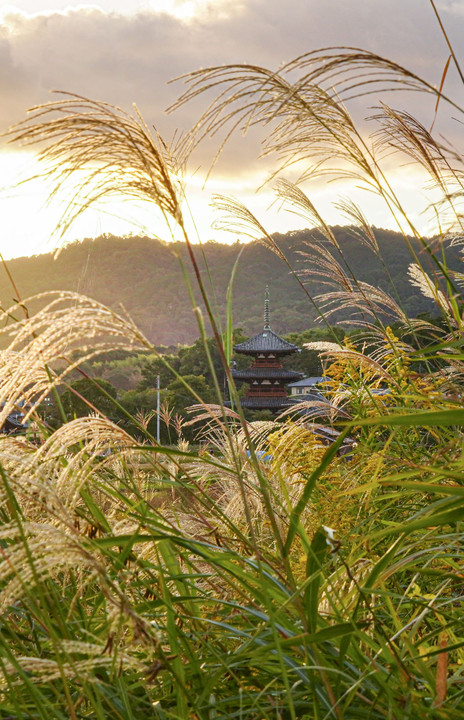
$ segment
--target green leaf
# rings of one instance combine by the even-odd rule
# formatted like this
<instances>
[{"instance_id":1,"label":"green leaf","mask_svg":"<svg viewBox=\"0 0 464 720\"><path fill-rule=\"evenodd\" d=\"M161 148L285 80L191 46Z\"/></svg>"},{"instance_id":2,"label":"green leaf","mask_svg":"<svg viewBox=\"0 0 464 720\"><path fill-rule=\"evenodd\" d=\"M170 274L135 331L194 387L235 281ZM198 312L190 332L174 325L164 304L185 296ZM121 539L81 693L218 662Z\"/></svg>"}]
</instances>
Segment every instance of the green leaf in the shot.
<instances>
[{"instance_id":1,"label":"green leaf","mask_svg":"<svg viewBox=\"0 0 464 720\"><path fill-rule=\"evenodd\" d=\"M460 502L458 507L435 513L428 513L426 516L412 522L404 524L399 524L396 526L376 533L377 538L393 534L404 533L406 535L419 529L425 528L436 527L444 525L451 525L459 521L464 521L464 506Z\"/></svg>"},{"instance_id":2,"label":"green leaf","mask_svg":"<svg viewBox=\"0 0 464 720\"><path fill-rule=\"evenodd\" d=\"M315 632L317 623L319 599L319 593L322 577L322 564L327 554L329 548L326 535L323 529L319 528L316 533L309 548L306 567L306 577L311 579L305 590L304 597L304 602L307 616L308 626L312 632Z\"/></svg>"},{"instance_id":3,"label":"green leaf","mask_svg":"<svg viewBox=\"0 0 464 720\"><path fill-rule=\"evenodd\" d=\"M464 409L457 408L452 410L434 411L406 414L396 414L385 416L377 416L357 421L351 424L357 426L368 425L373 426L377 425L400 426L441 426L464 425Z\"/></svg>"},{"instance_id":4,"label":"green leaf","mask_svg":"<svg viewBox=\"0 0 464 720\"><path fill-rule=\"evenodd\" d=\"M289 528L285 544L283 550L284 555L288 555L292 542L298 529L300 517L306 506L311 496L313 490L318 479L333 459L348 433L350 428L346 427L340 434L336 440L328 448L324 454L318 466L308 479L305 485L301 496L290 517Z\"/></svg>"}]
</instances>

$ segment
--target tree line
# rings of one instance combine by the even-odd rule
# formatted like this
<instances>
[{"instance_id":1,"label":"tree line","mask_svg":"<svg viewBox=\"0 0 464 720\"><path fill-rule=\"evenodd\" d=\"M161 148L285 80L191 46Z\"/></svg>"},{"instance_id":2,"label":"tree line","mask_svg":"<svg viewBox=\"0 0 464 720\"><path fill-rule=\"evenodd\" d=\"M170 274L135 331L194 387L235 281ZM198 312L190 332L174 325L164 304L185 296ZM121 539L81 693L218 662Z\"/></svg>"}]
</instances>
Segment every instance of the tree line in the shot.
<instances>
[{"instance_id":1,"label":"tree line","mask_svg":"<svg viewBox=\"0 0 464 720\"><path fill-rule=\"evenodd\" d=\"M154 345L172 346L193 344L199 333L187 290L184 283L178 257L185 259L186 249L182 243L168 243L146 237L115 237L107 235L66 245L55 260L53 253L9 260L9 270L15 282L14 289L6 273L0 273L0 301L5 309L18 301L17 288L22 300L35 294L52 290L72 290L90 296L116 311L127 312ZM294 332L300 333L317 325L317 312L308 301L307 292L312 298L327 290L327 286L308 272L311 243L321 238L316 231L300 230L273 236L275 242L299 276L305 290L290 273L283 271L282 261L259 242L225 244L211 241L196 247L197 262L209 286L210 296L215 298L217 317L224 320L226 311L226 294L234 264L238 261L233 290L233 323L250 336L262 328L264 287L270 285L272 324L274 330L282 335ZM388 292L400 302L409 316L433 310L432 301L424 297L409 281L407 270L411 257L402 235L386 230L374 229L379 251L378 255L360 244L352 227L337 227L332 229L343 253L343 259L337 259L359 279ZM339 324L351 318L346 309L339 307L331 317L330 323ZM459 250L450 246L447 259L450 268L459 268ZM201 298L196 296L196 301L201 308ZM412 246L418 245L411 237ZM28 309L34 310L33 302ZM334 247L328 249L336 254Z\"/></svg>"},{"instance_id":2,"label":"tree line","mask_svg":"<svg viewBox=\"0 0 464 720\"><path fill-rule=\"evenodd\" d=\"M175 350L165 347L155 354L133 354L120 351L83 364L80 370L75 372L67 387L60 396L61 409L54 398L43 408L44 419L54 427L62 422L61 412L65 413L68 419L84 416L97 410L136 436L139 428L128 416L132 416L146 423L150 432L156 435L157 377L160 377L161 437L162 442L172 442L176 440L182 427L182 437L193 440L197 430L185 424L190 420L187 408L196 403L194 392L206 403L217 403L217 397L214 387L213 372L225 394L225 377L218 346L213 338L208 338L205 345L200 338L190 345L180 346ZM321 376L322 368L318 352L304 348L304 344L313 341L343 339L346 331L340 327L326 328L311 328L299 333L295 332L286 335L285 339L301 348L301 351L285 358L285 365L308 376ZM251 364L251 358L237 354L235 361L239 369ZM248 336L239 328L234 331L234 343L241 343Z\"/></svg>"}]
</instances>

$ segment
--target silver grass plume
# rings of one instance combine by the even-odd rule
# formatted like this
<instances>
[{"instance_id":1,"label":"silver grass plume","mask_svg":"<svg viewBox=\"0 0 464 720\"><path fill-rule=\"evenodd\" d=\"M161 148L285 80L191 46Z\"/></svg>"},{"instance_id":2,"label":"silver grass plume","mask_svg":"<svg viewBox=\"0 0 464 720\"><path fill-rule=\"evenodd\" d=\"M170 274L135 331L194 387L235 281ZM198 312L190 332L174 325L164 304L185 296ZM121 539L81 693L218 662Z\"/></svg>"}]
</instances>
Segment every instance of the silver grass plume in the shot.
<instances>
[{"instance_id":1,"label":"silver grass plume","mask_svg":"<svg viewBox=\"0 0 464 720\"><path fill-rule=\"evenodd\" d=\"M114 665L115 659L113 654L106 651L105 645L63 640L57 644L56 650L60 655L60 662L47 658L16 655L14 664L4 659L0 667L0 689L5 689L19 680L22 673L27 673L33 682L40 683L49 683L67 678L80 680L91 679L99 668L105 668L108 672ZM149 663L141 660L134 654L119 650L117 656L120 672L129 669L135 669L141 674L148 673Z\"/></svg>"},{"instance_id":2,"label":"silver grass plume","mask_svg":"<svg viewBox=\"0 0 464 720\"><path fill-rule=\"evenodd\" d=\"M349 289L344 289L320 294L316 298L317 302L320 304L328 318L339 310L346 310L355 311L360 315L366 315L373 319L377 319L386 315L405 324L409 323L405 313L395 301L392 297L379 288L372 286L367 283L360 281L357 284L349 283Z\"/></svg>"},{"instance_id":3,"label":"silver grass plume","mask_svg":"<svg viewBox=\"0 0 464 720\"><path fill-rule=\"evenodd\" d=\"M267 247L279 257L285 261L285 257L273 238L265 229L261 223L247 207L237 199L231 197L219 195L214 195L211 203L213 208L222 214L214 223L215 228L248 237L261 243Z\"/></svg>"},{"instance_id":4,"label":"silver grass plume","mask_svg":"<svg viewBox=\"0 0 464 720\"><path fill-rule=\"evenodd\" d=\"M96 301L72 292L53 292L39 295L28 299L28 303L40 301L45 305L33 315L1 329L0 333L9 343L5 351L0 351L0 400L3 404L0 410L0 426L19 403L25 402L25 421L29 418L51 389L62 382L79 364L103 352L116 349L134 350L153 349L151 344L133 322L109 309ZM71 360L68 356L79 349L79 358ZM12 308L3 313L7 321Z\"/></svg>"},{"instance_id":5,"label":"silver grass plume","mask_svg":"<svg viewBox=\"0 0 464 720\"><path fill-rule=\"evenodd\" d=\"M204 137L224 131L224 137L219 152L232 133L238 129L245 131L251 126L259 124L270 127L262 155L275 154L281 158L281 170L303 160L311 164L303 176L322 174L326 163L338 162L342 165L350 164L356 177L363 176L371 181L373 176L368 157L358 139L351 117L336 94L316 83L303 79L292 84L285 76L289 68L274 72L261 67L249 65L233 65L225 67L214 67L192 73L183 78L190 87L170 109L174 110L206 91L213 89L219 90L217 99L213 101L191 132L184 140L186 151L190 152Z\"/></svg>"},{"instance_id":6,"label":"silver grass plume","mask_svg":"<svg viewBox=\"0 0 464 720\"><path fill-rule=\"evenodd\" d=\"M217 156L235 130L245 132L249 127L260 125L266 130L263 155L275 153L281 161L278 171L290 167L303 167L298 181L324 175L333 178L350 178L383 198L399 225L404 221L411 232L418 235L399 199L383 171L376 156L376 148L357 130L345 105L358 97L377 93L384 97L386 92L407 91L432 94L461 114L463 110L434 86L400 65L369 51L348 47L334 47L320 49L300 56L275 72L258 66L243 64L202 69L182 76L188 89L170 109L174 110L204 93L216 92L216 97L184 140L184 151L187 155L206 137L221 134L223 138Z\"/></svg>"},{"instance_id":7,"label":"silver grass plume","mask_svg":"<svg viewBox=\"0 0 464 720\"><path fill-rule=\"evenodd\" d=\"M374 252L379 257L379 249L376 237L372 227L365 216L360 207L349 198L343 198L336 202L333 206L343 213L350 223L350 232L366 247Z\"/></svg>"},{"instance_id":8,"label":"silver grass plume","mask_svg":"<svg viewBox=\"0 0 464 720\"><path fill-rule=\"evenodd\" d=\"M408 270L408 274L412 285L418 288L424 296L433 300L440 308L444 312L446 316L450 317L450 311L449 304L443 292L437 287L429 276L420 265L414 263L409 266Z\"/></svg>"},{"instance_id":9,"label":"silver grass plume","mask_svg":"<svg viewBox=\"0 0 464 720\"><path fill-rule=\"evenodd\" d=\"M71 515L80 499L80 491L85 485L92 489L104 490L104 482L102 478L102 470L111 469L112 482L116 481L118 474L118 463L120 459L130 460L134 473L136 473L140 454L134 447L134 439L120 427L106 418L90 416L75 419L66 423L56 430L34 453L29 455L27 462L21 467L21 472L31 477L44 478L44 485L50 494L50 507L59 500L59 509ZM13 477L16 472L12 470Z\"/></svg>"},{"instance_id":10,"label":"silver grass plume","mask_svg":"<svg viewBox=\"0 0 464 720\"><path fill-rule=\"evenodd\" d=\"M362 370L368 371L390 384L395 384L395 380L387 370L382 365L371 358L357 351L332 343L318 341L320 342L312 342L303 344L305 348L319 351L322 355L336 360L341 359L351 362Z\"/></svg>"},{"instance_id":11,"label":"silver grass plume","mask_svg":"<svg viewBox=\"0 0 464 720\"><path fill-rule=\"evenodd\" d=\"M183 190L179 177L182 169L182 161L175 159L174 154L157 133L151 133L135 107L133 116L114 106L70 93L61 93L62 99L32 108L27 119L13 127L7 133L10 141L28 145L46 145L38 152L44 168L43 176L51 179L54 187L51 197L62 193L62 187L69 188L72 197L57 228L64 234L78 216L87 208L104 199L123 196L131 200L147 200L156 204L167 219L172 218L178 225L183 223L181 205Z\"/></svg>"}]
</instances>

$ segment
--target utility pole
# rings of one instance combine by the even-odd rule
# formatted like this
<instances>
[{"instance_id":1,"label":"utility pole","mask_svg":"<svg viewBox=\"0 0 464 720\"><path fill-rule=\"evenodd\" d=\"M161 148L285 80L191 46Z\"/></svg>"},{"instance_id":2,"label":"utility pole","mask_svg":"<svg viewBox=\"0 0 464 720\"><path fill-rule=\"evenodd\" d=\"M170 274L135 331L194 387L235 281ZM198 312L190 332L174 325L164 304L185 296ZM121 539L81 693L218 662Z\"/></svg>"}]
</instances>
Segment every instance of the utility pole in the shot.
<instances>
[{"instance_id":1,"label":"utility pole","mask_svg":"<svg viewBox=\"0 0 464 720\"><path fill-rule=\"evenodd\" d=\"M156 439L158 446L160 443L160 376L158 373L157 378L157 382L156 386L157 392L157 412L156 433Z\"/></svg>"}]
</instances>

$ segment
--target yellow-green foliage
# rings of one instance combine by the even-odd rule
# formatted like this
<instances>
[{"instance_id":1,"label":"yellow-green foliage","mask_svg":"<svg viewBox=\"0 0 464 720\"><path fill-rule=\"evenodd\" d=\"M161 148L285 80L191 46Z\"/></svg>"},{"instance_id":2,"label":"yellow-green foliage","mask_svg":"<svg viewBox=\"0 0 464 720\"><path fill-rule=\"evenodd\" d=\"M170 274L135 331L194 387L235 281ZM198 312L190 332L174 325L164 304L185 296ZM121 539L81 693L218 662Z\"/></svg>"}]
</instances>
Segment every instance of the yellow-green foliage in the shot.
<instances>
[{"instance_id":1,"label":"yellow-green foliage","mask_svg":"<svg viewBox=\"0 0 464 720\"><path fill-rule=\"evenodd\" d=\"M299 498L302 488L319 465L328 446L310 425L286 420L278 430L268 436L268 451L271 456L270 471L278 477L289 515ZM304 512L304 523L309 535L313 534L322 523L334 529L338 536L345 536L356 523L356 516L359 505L359 499L345 494L356 486L356 481L351 470L352 461L344 457L337 457L320 479ZM362 481L358 475L357 482Z\"/></svg>"}]
</instances>

